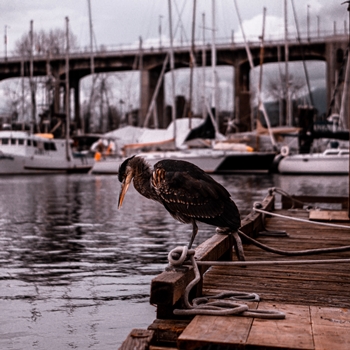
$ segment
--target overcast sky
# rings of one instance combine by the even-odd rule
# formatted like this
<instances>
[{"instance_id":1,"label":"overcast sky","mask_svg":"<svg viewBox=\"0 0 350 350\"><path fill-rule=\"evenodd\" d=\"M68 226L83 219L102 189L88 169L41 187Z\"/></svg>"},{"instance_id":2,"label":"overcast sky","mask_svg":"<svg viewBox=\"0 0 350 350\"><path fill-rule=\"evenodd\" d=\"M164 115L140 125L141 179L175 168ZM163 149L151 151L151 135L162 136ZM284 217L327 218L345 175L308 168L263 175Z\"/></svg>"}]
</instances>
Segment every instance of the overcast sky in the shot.
<instances>
[{"instance_id":1,"label":"overcast sky","mask_svg":"<svg viewBox=\"0 0 350 350\"><path fill-rule=\"evenodd\" d=\"M93 29L96 44L110 46L137 43L140 36L146 41L159 41L159 27L160 23L164 39L169 36L168 0L91 0ZM32 0L28 1L18 0L0 0L0 16L1 20L0 33L4 34L7 26L7 48L9 53L13 50L15 41L29 31L31 19L34 23L34 30L61 28L65 29L65 17L69 16L70 30L77 36L80 47L89 46L89 21L88 0ZM319 27L321 31L333 32L334 20L338 32L344 32L344 22L349 18L345 5L341 5L341 0L294 0L298 21L302 32L306 32L308 5L309 7L310 31L317 33L317 18L319 18ZM261 33L263 7L267 8L266 27L266 37L284 33L284 0L236 0L243 23L245 32L248 37L256 36ZM233 30L237 39L240 35L240 29L237 14L233 0L216 0L216 18L217 38L230 38ZM187 0L172 0L173 27L176 32L176 40L185 39L190 39L193 1ZM211 17L212 0L197 0L196 23L196 36L200 38L202 34L202 14L205 13L206 26L211 27ZM291 0L288 0L288 21L290 34L295 30L295 25ZM181 20L185 29L181 32L178 13L182 13ZM0 53L5 49L4 40L1 40ZM211 35L207 29L206 36L208 41Z\"/></svg>"},{"instance_id":2,"label":"overcast sky","mask_svg":"<svg viewBox=\"0 0 350 350\"><path fill-rule=\"evenodd\" d=\"M162 44L169 38L169 25L168 0L91 0L91 5L94 40L96 47L106 46L110 49L122 46L138 45L141 36L145 45L155 46L159 44L159 30L161 26ZM89 0L0 0L0 36L5 34L5 27L7 32L7 51L9 56L22 35L29 32L31 19L33 22L35 31L59 28L65 29L65 17L69 18L70 30L76 35L80 48L88 48L90 44L89 27ZM334 22L338 34L348 30L348 14L346 5L341 5L342 0L294 0L300 32L305 34L307 30L307 14L309 14L309 28L312 36L316 35L319 28L321 35L334 33ZM263 8L267 7L265 33L267 39L284 38L284 0L236 0L246 36L250 40L257 40L262 31ZM216 24L216 40L230 39L233 33L236 40L243 40L234 0L215 0ZM192 18L193 0L172 0L173 26L175 41L190 40ZM114 91L112 99L117 101L121 99L130 101L129 105L136 108L138 104L137 75L120 73L115 77L111 75L111 81L118 80L114 85L119 87ZM196 38L201 40L203 29L203 14L205 14L205 40L210 43L212 22L212 0L197 0L196 21ZM325 63L319 62L310 65L312 87L325 87ZM229 93L221 94L229 101L232 95L232 70L219 69L220 88ZM296 28L292 5L292 0L288 0L288 31L291 37L295 37ZM293 75L302 74L301 62L291 63ZM180 84L181 76L179 71L176 87L178 93L183 93L184 84ZM89 93L84 92L89 84L89 78L85 78L80 92L88 97ZM4 40L0 40L0 57L4 57L5 47ZM274 72L276 68L265 66L264 72ZM0 82L0 95L3 86L6 82ZM227 106L232 109L232 100ZM263 79L265 84L269 79Z\"/></svg>"}]
</instances>

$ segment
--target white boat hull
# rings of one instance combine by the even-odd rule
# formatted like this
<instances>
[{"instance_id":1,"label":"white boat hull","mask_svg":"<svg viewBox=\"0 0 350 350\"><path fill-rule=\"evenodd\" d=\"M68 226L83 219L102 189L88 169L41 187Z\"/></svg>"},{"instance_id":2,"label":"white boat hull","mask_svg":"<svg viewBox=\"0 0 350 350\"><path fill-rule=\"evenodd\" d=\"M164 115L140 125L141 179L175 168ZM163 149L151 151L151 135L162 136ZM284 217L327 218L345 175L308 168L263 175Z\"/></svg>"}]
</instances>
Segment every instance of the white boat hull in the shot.
<instances>
[{"instance_id":1,"label":"white boat hull","mask_svg":"<svg viewBox=\"0 0 350 350\"><path fill-rule=\"evenodd\" d=\"M311 154L303 154L287 156L281 160L278 166L279 172L283 174L349 174L349 156L348 151L338 152L327 151L323 153Z\"/></svg>"}]
</instances>

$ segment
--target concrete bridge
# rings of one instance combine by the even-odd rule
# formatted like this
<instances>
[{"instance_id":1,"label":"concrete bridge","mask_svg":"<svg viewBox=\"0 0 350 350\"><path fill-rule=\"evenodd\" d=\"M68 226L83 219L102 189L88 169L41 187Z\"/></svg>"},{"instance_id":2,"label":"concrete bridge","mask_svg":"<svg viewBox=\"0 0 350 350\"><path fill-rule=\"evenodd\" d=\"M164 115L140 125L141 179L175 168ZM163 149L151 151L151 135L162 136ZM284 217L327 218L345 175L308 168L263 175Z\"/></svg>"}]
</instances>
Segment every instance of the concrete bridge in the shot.
<instances>
[{"instance_id":1,"label":"concrete bridge","mask_svg":"<svg viewBox=\"0 0 350 350\"><path fill-rule=\"evenodd\" d=\"M170 48L131 49L126 50L94 52L94 73L128 71L137 69L141 72L140 101L138 124L142 126L161 72L163 63ZM330 36L295 40L290 39L288 43L289 51L289 61L310 60L318 60L326 62L327 100L329 104L346 49L348 39L347 35L334 35ZM250 116L250 103L251 91L249 75L250 71L250 66L244 44L228 42L216 45L217 53L217 65L225 65L234 67L234 94L233 98L243 130L249 130L251 125ZM48 57L43 55L33 57L33 76L52 76L55 85L53 109L56 114L61 110L60 101L65 99L60 98L61 91L65 92L65 77L66 73L65 60L65 54L59 54ZM74 117L78 125L80 125L80 117L79 84L80 80L91 73L91 56L89 52L78 52L69 54L69 87L74 90ZM0 80L17 77L29 76L29 58L9 57L0 61ZM264 41L264 63L276 62L285 60L284 49L285 44L283 40ZM190 67L190 46L174 47L175 68ZM196 66L202 66L202 52L205 51L205 62L206 66L211 66L211 45L195 45ZM164 116L164 85L162 82L156 102L160 127L166 127L168 122ZM255 67L260 64L260 41L249 43Z\"/></svg>"}]
</instances>

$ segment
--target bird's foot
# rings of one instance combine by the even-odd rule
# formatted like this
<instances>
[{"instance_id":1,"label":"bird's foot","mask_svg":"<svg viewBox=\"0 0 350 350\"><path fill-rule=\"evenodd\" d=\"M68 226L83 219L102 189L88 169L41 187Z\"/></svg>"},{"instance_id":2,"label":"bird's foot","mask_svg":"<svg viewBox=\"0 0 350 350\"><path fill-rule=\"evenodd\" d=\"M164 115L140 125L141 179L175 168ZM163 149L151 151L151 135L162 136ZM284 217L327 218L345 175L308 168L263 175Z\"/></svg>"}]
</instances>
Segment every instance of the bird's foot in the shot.
<instances>
[{"instance_id":1,"label":"bird's foot","mask_svg":"<svg viewBox=\"0 0 350 350\"><path fill-rule=\"evenodd\" d=\"M223 227L217 227L216 230L217 233L220 234L228 234L232 233L232 229Z\"/></svg>"}]
</instances>

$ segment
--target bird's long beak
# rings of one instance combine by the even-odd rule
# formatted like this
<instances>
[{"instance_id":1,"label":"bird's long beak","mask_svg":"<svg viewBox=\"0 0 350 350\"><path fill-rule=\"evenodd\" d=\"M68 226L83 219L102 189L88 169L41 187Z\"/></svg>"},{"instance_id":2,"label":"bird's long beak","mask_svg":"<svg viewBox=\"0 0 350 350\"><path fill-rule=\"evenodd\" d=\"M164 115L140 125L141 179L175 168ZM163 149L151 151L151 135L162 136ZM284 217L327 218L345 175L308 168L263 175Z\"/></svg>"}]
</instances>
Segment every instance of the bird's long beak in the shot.
<instances>
[{"instance_id":1,"label":"bird's long beak","mask_svg":"<svg viewBox=\"0 0 350 350\"><path fill-rule=\"evenodd\" d=\"M123 181L120 194L119 196L118 205L118 209L120 209L124 200L124 198L129 187L132 179L132 173L128 174L124 181Z\"/></svg>"}]
</instances>

